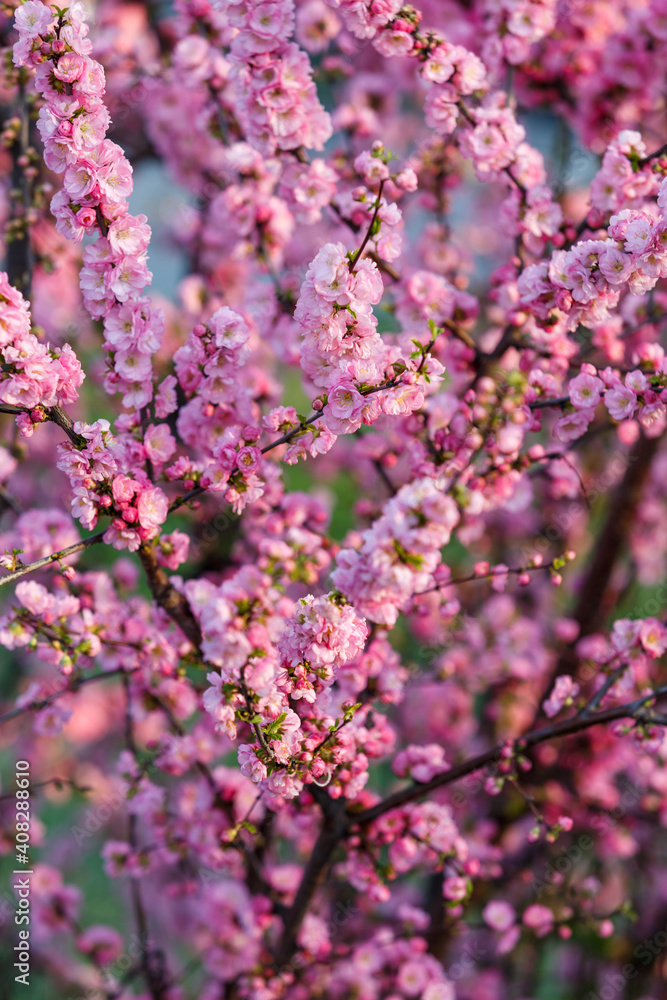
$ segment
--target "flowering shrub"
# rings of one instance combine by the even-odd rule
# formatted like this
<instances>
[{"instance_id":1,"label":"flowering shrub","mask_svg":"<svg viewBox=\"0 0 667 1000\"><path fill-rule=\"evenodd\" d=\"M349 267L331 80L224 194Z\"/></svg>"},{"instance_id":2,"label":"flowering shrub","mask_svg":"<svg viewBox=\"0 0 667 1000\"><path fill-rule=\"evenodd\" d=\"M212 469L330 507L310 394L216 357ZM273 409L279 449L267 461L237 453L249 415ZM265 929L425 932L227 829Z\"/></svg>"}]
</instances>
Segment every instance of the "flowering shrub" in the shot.
<instances>
[{"instance_id":1,"label":"flowering shrub","mask_svg":"<svg viewBox=\"0 0 667 1000\"><path fill-rule=\"evenodd\" d=\"M0 718L0 758L9 775L30 770L30 847L16 851L13 777L0 797L0 853L30 874L29 973L15 966L50 997L110 1000L463 1000L664 996L667 791L665 574L667 570L667 357L662 343L667 295L667 152L661 113L667 79L667 9L663 0L593 4L552 0L425 0L419 9L396 0L194 0L56 5L3 3L0 163L4 269L0 274L0 639L4 706ZM151 165L178 190L158 238L137 206L133 175ZM175 247L183 271L175 289L161 279L160 252ZM6 881L0 923L13 931L17 901ZM555 124L558 138L548 159L537 148Z\"/></svg>"}]
</instances>

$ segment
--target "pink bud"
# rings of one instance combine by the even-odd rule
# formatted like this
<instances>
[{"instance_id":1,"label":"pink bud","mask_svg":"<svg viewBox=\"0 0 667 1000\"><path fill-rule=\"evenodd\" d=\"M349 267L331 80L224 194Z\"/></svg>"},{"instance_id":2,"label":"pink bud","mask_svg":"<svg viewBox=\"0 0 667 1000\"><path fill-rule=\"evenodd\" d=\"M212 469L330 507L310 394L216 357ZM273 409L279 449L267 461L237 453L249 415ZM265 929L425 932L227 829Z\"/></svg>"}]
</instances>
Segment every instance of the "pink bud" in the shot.
<instances>
[{"instance_id":1,"label":"pink bud","mask_svg":"<svg viewBox=\"0 0 667 1000\"><path fill-rule=\"evenodd\" d=\"M84 207L79 210L76 217L81 225L87 228L93 225L96 221L96 214L94 209L90 207Z\"/></svg>"}]
</instances>

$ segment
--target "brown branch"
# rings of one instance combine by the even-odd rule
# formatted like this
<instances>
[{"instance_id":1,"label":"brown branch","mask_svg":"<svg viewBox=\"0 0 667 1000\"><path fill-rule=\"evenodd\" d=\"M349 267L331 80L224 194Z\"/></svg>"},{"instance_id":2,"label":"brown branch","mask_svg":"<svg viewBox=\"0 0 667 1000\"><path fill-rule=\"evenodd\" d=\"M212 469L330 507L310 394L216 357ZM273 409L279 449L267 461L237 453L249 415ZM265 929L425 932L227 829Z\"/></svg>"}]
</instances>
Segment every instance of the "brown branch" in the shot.
<instances>
[{"instance_id":1,"label":"brown branch","mask_svg":"<svg viewBox=\"0 0 667 1000\"><path fill-rule=\"evenodd\" d=\"M478 351L477 345L468 332L452 320L445 319L440 321L443 327L450 331L456 338L460 340L470 349L476 352Z\"/></svg>"},{"instance_id":2,"label":"brown branch","mask_svg":"<svg viewBox=\"0 0 667 1000\"><path fill-rule=\"evenodd\" d=\"M601 704L605 696L621 676L628 668L628 664L624 662L615 668L592 698L580 711L578 715L582 717L590 716Z\"/></svg>"},{"instance_id":3,"label":"brown branch","mask_svg":"<svg viewBox=\"0 0 667 1000\"><path fill-rule=\"evenodd\" d=\"M57 425L65 432L72 442L78 447L86 444L85 439L74 431L73 422L71 418L61 406L57 405L46 410L49 420Z\"/></svg>"},{"instance_id":4,"label":"brown branch","mask_svg":"<svg viewBox=\"0 0 667 1000\"><path fill-rule=\"evenodd\" d=\"M139 557L145 571L150 590L155 600L180 628L193 645L199 650L202 641L201 631L185 597L177 591L170 581L168 576L158 562L153 544L144 541L138 551Z\"/></svg>"},{"instance_id":5,"label":"brown branch","mask_svg":"<svg viewBox=\"0 0 667 1000\"><path fill-rule=\"evenodd\" d=\"M312 853L306 866L293 903L283 918L284 929L275 953L277 968L285 967L294 952L299 929L316 891L339 843L360 826L371 822L393 809L400 808L468 775L500 761L507 744L502 743L461 763L438 775L429 782L415 783L390 795L370 808L360 812L344 811L344 799L332 800L328 795L310 786L309 791L322 807L323 823ZM581 732L593 726L627 718L661 724L661 716L650 712L645 706L650 701L667 694L667 685L631 702L586 716L579 715L531 732L514 742L515 751L521 752L547 741L561 738Z\"/></svg>"},{"instance_id":6,"label":"brown branch","mask_svg":"<svg viewBox=\"0 0 667 1000\"><path fill-rule=\"evenodd\" d=\"M628 466L622 480L617 486L609 506L605 522L596 540L588 570L580 589L576 606L571 616L579 626L577 640L594 632L603 624L606 610L606 598L610 580L617 561L623 551L652 462L658 450L661 438L648 438L642 435L634 446L628 458ZM563 651L545 688L545 693L551 689L557 677L571 670L572 643Z\"/></svg>"},{"instance_id":7,"label":"brown branch","mask_svg":"<svg viewBox=\"0 0 667 1000\"><path fill-rule=\"evenodd\" d=\"M75 446L80 447L85 444L85 439L74 431L73 426L73 421L62 407L57 405L44 410L48 420L54 423L64 430L67 435ZM22 407L6 404L0 404L0 413L15 415L32 412L30 408Z\"/></svg>"},{"instance_id":8,"label":"brown branch","mask_svg":"<svg viewBox=\"0 0 667 1000\"><path fill-rule=\"evenodd\" d=\"M362 257L363 253L373 234L373 230L376 223L381 205L382 195L385 181L381 179L376 199L374 211L366 233L358 250L354 253L350 259L349 268L350 272L354 272L355 268Z\"/></svg>"},{"instance_id":9,"label":"brown branch","mask_svg":"<svg viewBox=\"0 0 667 1000\"><path fill-rule=\"evenodd\" d=\"M653 160L662 156L667 152L667 143L655 151L638 160L637 165L640 169L641 168L648 164Z\"/></svg>"},{"instance_id":10,"label":"brown branch","mask_svg":"<svg viewBox=\"0 0 667 1000\"><path fill-rule=\"evenodd\" d=\"M369 823L391 810L408 804L442 787L500 760L506 744L499 744L491 749L465 761L436 776L429 782L415 783L389 796L374 806L357 814L349 813L349 822L356 825ZM521 751L550 740L561 738L581 732L592 726L629 718L652 720L644 707L648 701L667 693L667 686L631 702L592 714L574 716L564 721L531 732L515 742L515 747Z\"/></svg>"},{"instance_id":11,"label":"brown branch","mask_svg":"<svg viewBox=\"0 0 667 1000\"><path fill-rule=\"evenodd\" d=\"M320 883L337 846L346 834L349 823L344 812L344 800L333 800L326 793L318 797L322 806L324 815L321 829L305 869L293 903L283 918L283 932L276 949L275 958L277 967L282 968L288 963L295 950L298 932L310 905L312 898ZM312 795L315 791L311 786L310 791Z\"/></svg>"},{"instance_id":12,"label":"brown branch","mask_svg":"<svg viewBox=\"0 0 667 1000\"><path fill-rule=\"evenodd\" d=\"M57 691L45 698L14 709L0 716L0 725L12 720L31 711L37 711L51 704L66 695L76 693L81 686L95 681L133 672L132 670L128 671L123 668L118 668L74 679L69 686Z\"/></svg>"},{"instance_id":13,"label":"brown branch","mask_svg":"<svg viewBox=\"0 0 667 1000\"><path fill-rule=\"evenodd\" d=\"M163 1000L167 992L167 985L163 963L163 955L158 949L154 949L151 944L145 907L139 877L131 873L130 880L130 889L140 947L140 965L149 993L153 1000ZM131 705L131 694L129 677L124 674L123 681L126 702L125 713L125 745L135 759L138 750L134 736ZM130 812L128 819L128 841L134 854L138 851L138 842L137 817L136 813Z\"/></svg>"},{"instance_id":14,"label":"brown branch","mask_svg":"<svg viewBox=\"0 0 667 1000\"><path fill-rule=\"evenodd\" d=\"M642 435L635 445L629 457L629 465L621 482L616 489L611 501L605 523L597 539L587 575L581 588L576 608L573 616L579 625L581 637L596 630L602 623L605 595L614 566L624 547L641 495L642 489L648 477L652 462L660 445L660 437L648 438Z\"/></svg>"},{"instance_id":15,"label":"brown branch","mask_svg":"<svg viewBox=\"0 0 667 1000\"><path fill-rule=\"evenodd\" d=\"M545 408L553 406L557 406L559 407L569 402L571 397L567 396L560 396L562 397L544 398L538 399L528 404L528 407L532 410Z\"/></svg>"},{"instance_id":16,"label":"brown branch","mask_svg":"<svg viewBox=\"0 0 667 1000\"><path fill-rule=\"evenodd\" d=\"M58 561L83 550L92 545L102 541L106 530L106 529L89 537L62 550L23 566L5 576L0 579L0 587L12 582L28 574L48 566L54 562Z\"/></svg>"},{"instance_id":17,"label":"brown branch","mask_svg":"<svg viewBox=\"0 0 667 1000\"><path fill-rule=\"evenodd\" d=\"M9 283L15 287L27 300L31 293L34 256L32 250L27 214L31 205L32 196L31 185L19 160L25 156L30 143L30 127L29 110L24 82L24 71L19 71L18 100L17 116L22 120L15 141L11 148L12 164L11 180L12 194L16 193L18 197L10 197L10 221L18 224L7 233L6 269Z\"/></svg>"}]
</instances>

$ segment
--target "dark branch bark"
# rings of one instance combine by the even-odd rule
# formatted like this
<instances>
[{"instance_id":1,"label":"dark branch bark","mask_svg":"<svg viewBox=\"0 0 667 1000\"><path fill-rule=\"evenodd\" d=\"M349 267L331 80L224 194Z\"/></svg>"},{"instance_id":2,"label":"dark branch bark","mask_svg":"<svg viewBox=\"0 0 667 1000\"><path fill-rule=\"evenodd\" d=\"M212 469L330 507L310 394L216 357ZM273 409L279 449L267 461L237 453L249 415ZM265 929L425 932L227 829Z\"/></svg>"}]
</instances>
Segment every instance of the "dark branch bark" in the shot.
<instances>
[{"instance_id":1,"label":"dark branch bark","mask_svg":"<svg viewBox=\"0 0 667 1000\"><path fill-rule=\"evenodd\" d=\"M309 859L292 905L283 918L284 930L276 950L276 966L281 969L288 963L296 948L297 935L303 920L337 846L345 836L350 822L345 813L343 800L333 800L326 794L318 797L323 809L323 822L319 835Z\"/></svg>"},{"instance_id":2,"label":"dark branch bark","mask_svg":"<svg viewBox=\"0 0 667 1000\"><path fill-rule=\"evenodd\" d=\"M633 447L628 458L628 466L612 497L604 524L596 540L589 564L588 570L580 589L577 603L572 616L579 626L578 639L595 631L602 625L607 611L607 594L610 580L617 561L623 551L642 491L661 441L660 437L650 439L642 435ZM544 690L544 697L548 694L556 678L562 674L572 672L573 644L570 644L563 652Z\"/></svg>"},{"instance_id":3,"label":"dark branch bark","mask_svg":"<svg viewBox=\"0 0 667 1000\"><path fill-rule=\"evenodd\" d=\"M145 982L152 1000L163 1000L167 991L167 986L163 956L160 950L153 948L150 938L146 913L140 881L136 875L130 875L130 890L140 948L140 965ZM125 745L136 760L138 749L134 737L131 707L131 693L129 676L123 675L126 702L125 719ZM128 841L134 853L139 850L137 815L130 812L128 819Z\"/></svg>"},{"instance_id":4,"label":"dark branch bark","mask_svg":"<svg viewBox=\"0 0 667 1000\"><path fill-rule=\"evenodd\" d=\"M66 558L89 547L102 541L105 533L105 529L80 542L74 544L64 549L19 568L0 579L0 587L12 582L28 574L44 568L55 562Z\"/></svg>"},{"instance_id":5,"label":"dark branch bark","mask_svg":"<svg viewBox=\"0 0 667 1000\"><path fill-rule=\"evenodd\" d=\"M355 825L363 824L373 821L392 809L400 807L423 797L438 788L442 787L500 760L505 744L500 744L438 775L429 782L414 784L389 796L374 806L358 814L351 813L348 820ZM647 721L651 715L644 707L647 701L667 693L667 687L658 690L649 695L628 703L585 716L575 716L562 722L551 725L529 733L514 744L522 749L528 749L546 741L576 734L585 730L592 726L611 722L626 718L641 719L646 712Z\"/></svg>"},{"instance_id":6,"label":"dark branch bark","mask_svg":"<svg viewBox=\"0 0 667 1000\"><path fill-rule=\"evenodd\" d=\"M142 543L138 553L146 574L151 592L155 600L180 628L193 645L198 649L201 643L201 632L198 624L185 598L174 588L165 572L158 562L153 545L149 543Z\"/></svg>"},{"instance_id":7,"label":"dark branch bark","mask_svg":"<svg viewBox=\"0 0 667 1000\"><path fill-rule=\"evenodd\" d=\"M19 83L17 115L21 120L21 125L15 142L11 149L12 161L11 182L13 191L19 196L10 198L10 221L17 221L17 228L12 230L7 245L6 267L9 283L19 290L26 299L30 298L32 282L33 258L29 229L26 217L31 201L30 186L23 167L18 162L29 147L29 110L23 83Z\"/></svg>"},{"instance_id":8,"label":"dark branch bark","mask_svg":"<svg viewBox=\"0 0 667 1000\"><path fill-rule=\"evenodd\" d=\"M604 525L597 539L586 576L581 588L573 616L579 625L581 637L597 630L603 622L605 607L605 598L610 579L617 560L623 551L642 491L661 441L659 437L650 439L643 436L637 441L630 454L628 467L612 498Z\"/></svg>"},{"instance_id":9,"label":"dark branch bark","mask_svg":"<svg viewBox=\"0 0 667 1000\"><path fill-rule=\"evenodd\" d=\"M499 761L507 744L502 743L451 768L428 782L413 784L388 796L371 808L358 812L345 812L343 800L335 800L311 786L310 790L322 807L323 823L292 905L283 918L284 931L275 952L276 968L285 968L296 948L296 941L299 929L320 883L338 845L353 831L390 811L420 799L432 792ZM667 694L667 685L633 701L586 716L579 715L534 731L515 741L515 748L521 753L539 744L579 733L594 726L627 718L658 722L660 717L645 706L651 701Z\"/></svg>"}]
</instances>

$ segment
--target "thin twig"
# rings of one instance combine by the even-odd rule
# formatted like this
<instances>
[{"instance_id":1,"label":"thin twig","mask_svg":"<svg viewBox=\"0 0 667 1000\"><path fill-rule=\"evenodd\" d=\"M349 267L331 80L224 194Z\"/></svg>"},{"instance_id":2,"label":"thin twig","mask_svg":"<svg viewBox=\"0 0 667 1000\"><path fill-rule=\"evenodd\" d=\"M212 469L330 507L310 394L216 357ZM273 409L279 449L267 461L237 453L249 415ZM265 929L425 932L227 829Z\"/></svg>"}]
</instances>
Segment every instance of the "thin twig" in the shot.
<instances>
[{"instance_id":1,"label":"thin twig","mask_svg":"<svg viewBox=\"0 0 667 1000\"><path fill-rule=\"evenodd\" d=\"M106 530L97 533L81 541L50 555L23 566L0 579L0 587L12 582L28 574L44 568L55 562L66 558L102 541Z\"/></svg>"},{"instance_id":2,"label":"thin twig","mask_svg":"<svg viewBox=\"0 0 667 1000\"><path fill-rule=\"evenodd\" d=\"M96 681L134 672L123 668L118 668L83 677L70 678L70 686L63 688L45 698L14 709L0 716L0 725L12 720L31 711L38 711L58 700L62 697L69 694L75 694L81 686Z\"/></svg>"},{"instance_id":3,"label":"thin twig","mask_svg":"<svg viewBox=\"0 0 667 1000\"><path fill-rule=\"evenodd\" d=\"M371 822L392 809L401 807L467 775L501 759L501 752L505 750L505 744L499 744L493 748L463 762L438 775L429 782L414 784L389 796L374 806L357 814L350 813L350 821L356 825ZM564 721L531 732L515 742L515 747L521 751L553 739L558 739L581 732L593 726L633 717L640 712L648 701L667 694L667 685L634 701L586 716L574 716Z\"/></svg>"}]
</instances>

